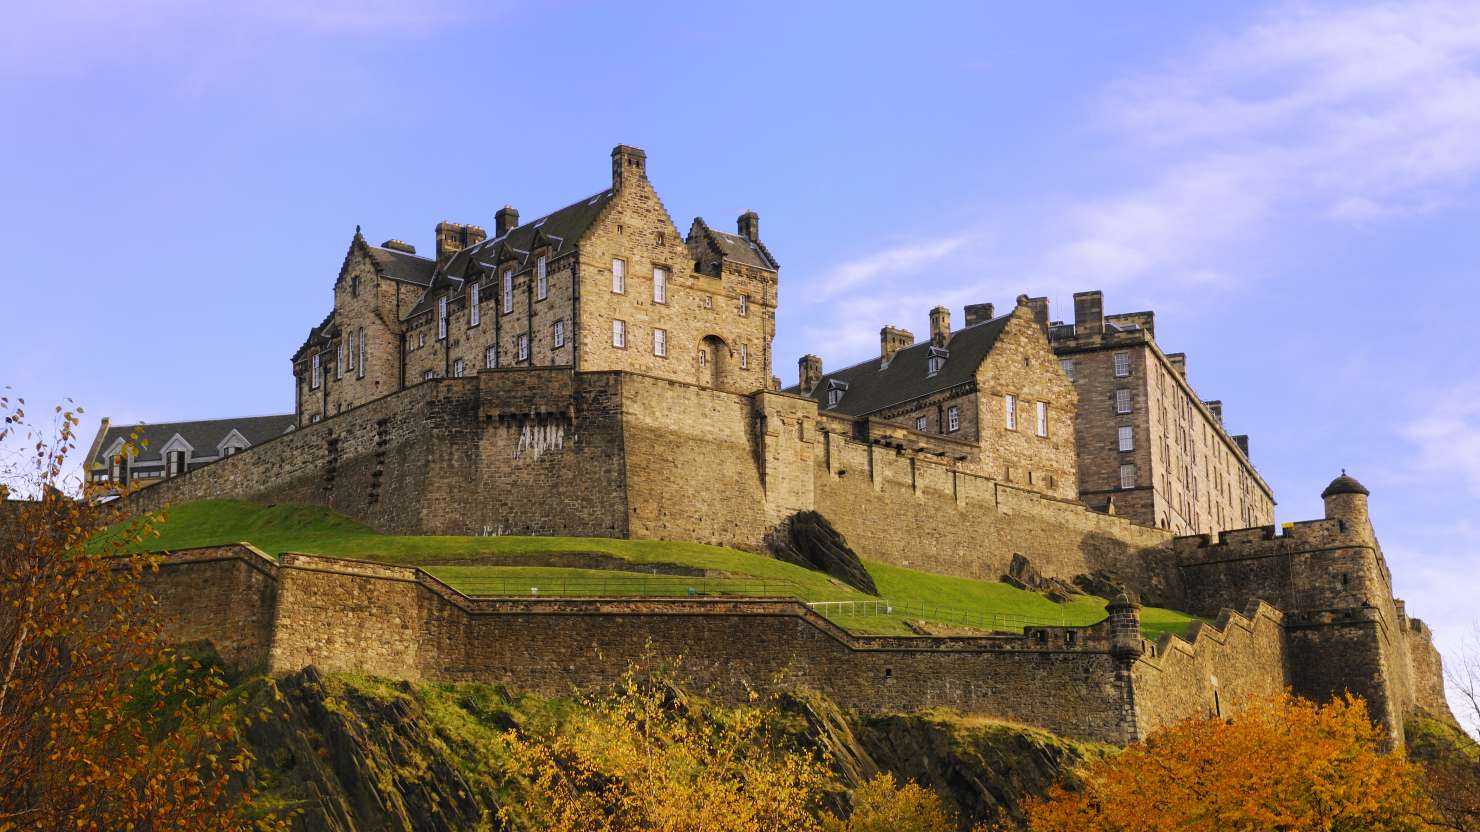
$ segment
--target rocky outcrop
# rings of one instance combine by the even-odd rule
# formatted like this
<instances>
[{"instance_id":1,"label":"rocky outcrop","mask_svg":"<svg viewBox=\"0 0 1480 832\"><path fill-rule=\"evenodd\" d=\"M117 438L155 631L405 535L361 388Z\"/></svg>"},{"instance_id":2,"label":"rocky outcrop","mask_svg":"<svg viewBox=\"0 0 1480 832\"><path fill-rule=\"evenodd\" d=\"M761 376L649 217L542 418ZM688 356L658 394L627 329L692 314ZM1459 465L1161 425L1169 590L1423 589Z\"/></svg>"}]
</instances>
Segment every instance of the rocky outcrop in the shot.
<instances>
[{"instance_id":1,"label":"rocky outcrop","mask_svg":"<svg viewBox=\"0 0 1480 832\"><path fill-rule=\"evenodd\" d=\"M822 515L814 511L803 511L793 515L772 535L771 549L776 558L806 568L820 571L858 590L873 595L879 594L873 579L844 538Z\"/></svg>"}]
</instances>

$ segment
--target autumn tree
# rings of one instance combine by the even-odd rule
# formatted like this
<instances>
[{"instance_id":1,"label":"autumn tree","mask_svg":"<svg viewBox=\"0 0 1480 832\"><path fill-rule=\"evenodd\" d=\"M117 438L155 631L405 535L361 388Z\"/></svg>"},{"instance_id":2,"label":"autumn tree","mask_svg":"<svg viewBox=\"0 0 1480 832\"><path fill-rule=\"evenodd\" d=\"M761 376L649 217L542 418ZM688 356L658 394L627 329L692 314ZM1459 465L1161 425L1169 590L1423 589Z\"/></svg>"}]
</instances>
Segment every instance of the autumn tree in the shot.
<instances>
[{"instance_id":1,"label":"autumn tree","mask_svg":"<svg viewBox=\"0 0 1480 832\"><path fill-rule=\"evenodd\" d=\"M250 756L236 740L237 713L223 699L225 684L219 672L165 648L150 597L141 588L151 560L126 550L148 534L157 519L146 515L128 522L95 550L88 543L102 527L123 519L128 493L106 506L86 501L76 475L69 474L81 409L56 408L48 425L39 427L28 421L24 400L0 397L0 609L0 830L224 830L281 828L280 820L246 817L244 798L250 795Z\"/></svg>"},{"instance_id":2,"label":"autumn tree","mask_svg":"<svg viewBox=\"0 0 1480 832\"><path fill-rule=\"evenodd\" d=\"M1044 798L1029 802L1025 809L1031 832L1175 832L1200 830L1278 830L1282 832L1414 832L1431 829L1432 810L1422 787L1423 771L1397 751L1388 750L1384 731L1372 722L1362 699L1348 696L1321 706L1304 699L1286 696L1250 702L1232 718L1185 721L1119 753L1088 765L1076 790L1055 785Z\"/></svg>"},{"instance_id":3,"label":"autumn tree","mask_svg":"<svg viewBox=\"0 0 1480 832\"><path fill-rule=\"evenodd\" d=\"M1422 714L1410 720L1406 726L1410 756L1420 761L1424 767L1427 785L1443 827L1461 832L1480 832L1480 743L1444 715ZM1456 717L1473 731L1480 731L1480 625L1475 625L1456 653L1447 657L1446 677L1449 689L1455 695Z\"/></svg>"},{"instance_id":4,"label":"autumn tree","mask_svg":"<svg viewBox=\"0 0 1480 832\"><path fill-rule=\"evenodd\" d=\"M933 793L912 784L899 785L885 774L855 791L852 818L839 819L823 808L826 796L837 787L825 758L780 735L774 708L757 696L741 707L700 706L667 672L641 672L634 667L610 690L585 696L569 721L544 735L524 730L509 731L506 776L523 785L522 799L502 810L500 819L516 828L562 832L698 832L703 829L730 832L868 832L944 832L955 828Z\"/></svg>"}]
</instances>

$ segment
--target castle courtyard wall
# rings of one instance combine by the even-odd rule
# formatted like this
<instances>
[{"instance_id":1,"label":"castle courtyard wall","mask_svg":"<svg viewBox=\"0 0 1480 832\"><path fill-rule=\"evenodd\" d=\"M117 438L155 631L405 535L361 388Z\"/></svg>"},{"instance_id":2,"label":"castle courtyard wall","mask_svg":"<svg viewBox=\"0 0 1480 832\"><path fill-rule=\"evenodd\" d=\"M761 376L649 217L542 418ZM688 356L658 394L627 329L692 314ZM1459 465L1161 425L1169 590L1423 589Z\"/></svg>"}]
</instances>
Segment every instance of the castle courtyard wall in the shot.
<instances>
[{"instance_id":1,"label":"castle courtyard wall","mask_svg":"<svg viewBox=\"0 0 1480 832\"><path fill-rule=\"evenodd\" d=\"M169 556L160 570L144 572L143 589L156 600L163 634L170 643L209 640L226 663L237 669L258 669L267 667L277 605L278 571L275 561L245 544L198 549Z\"/></svg>"}]
</instances>

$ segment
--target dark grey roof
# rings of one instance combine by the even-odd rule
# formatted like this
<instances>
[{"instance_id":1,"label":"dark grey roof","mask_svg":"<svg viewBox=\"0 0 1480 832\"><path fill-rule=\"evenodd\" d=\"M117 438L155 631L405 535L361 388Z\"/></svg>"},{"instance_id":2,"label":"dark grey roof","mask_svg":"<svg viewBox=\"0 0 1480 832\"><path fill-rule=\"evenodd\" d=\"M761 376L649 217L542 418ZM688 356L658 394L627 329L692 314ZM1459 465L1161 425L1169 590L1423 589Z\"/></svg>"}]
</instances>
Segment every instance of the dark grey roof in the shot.
<instances>
[{"instance_id":1,"label":"dark grey roof","mask_svg":"<svg viewBox=\"0 0 1480 832\"><path fill-rule=\"evenodd\" d=\"M319 325L312 327L305 341L293 355L291 359L295 360L312 346L326 347L330 342L331 336L336 333L337 324L334 318L334 311L330 311Z\"/></svg>"},{"instance_id":2,"label":"dark grey roof","mask_svg":"<svg viewBox=\"0 0 1480 832\"><path fill-rule=\"evenodd\" d=\"M1004 316L953 332L946 346L948 356L941 369L933 377L927 374L932 344L927 340L899 350L886 368L881 369L881 360L876 358L825 375L809 395L818 401L822 410L849 416L863 416L975 380L976 372L1006 327L1011 315ZM846 383L846 389L837 407L829 409L826 405L828 390L835 386L832 382ZM793 386L785 392L798 393L800 388Z\"/></svg>"},{"instance_id":3,"label":"dark grey roof","mask_svg":"<svg viewBox=\"0 0 1480 832\"><path fill-rule=\"evenodd\" d=\"M1331 496L1341 494L1353 494L1370 495L1370 491L1358 481L1343 470L1340 476L1334 479L1320 495L1324 499Z\"/></svg>"},{"instance_id":4,"label":"dark grey roof","mask_svg":"<svg viewBox=\"0 0 1480 832\"><path fill-rule=\"evenodd\" d=\"M236 430L253 446L283 434L296 424L296 417L292 414L263 416L192 421L111 426L98 444L97 456L92 462L105 465L109 463L108 453L114 442L120 439L126 441L135 430L139 431L140 439L149 443L137 453L140 460L158 459L165 445L177 434L194 448L193 454L203 456L216 456L219 443Z\"/></svg>"},{"instance_id":5,"label":"dark grey roof","mask_svg":"<svg viewBox=\"0 0 1480 832\"><path fill-rule=\"evenodd\" d=\"M502 252L511 252L517 260L516 272L532 267L531 253L537 244L549 243L551 258L570 252L613 198L614 190L605 190L510 230L500 237L491 238L456 253L428 284L429 290L404 317L409 318L431 309L433 291L443 288L460 289L465 279L474 275L495 271Z\"/></svg>"},{"instance_id":6,"label":"dark grey roof","mask_svg":"<svg viewBox=\"0 0 1480 832\"><path fill-rule=\"evenodd\" d=\"M430 259L401 251L366 244L368 251L380 274L387 278L423 287L430 286L433 277L435 262Z\"/></svg>"},{"instance_id":7,"label":"dark grey roof","mask_svg":"<svg viewBox=\"0 0 1480 832\"><path fill-rule=\"evenodd\" d=\"M718 274L718 265L712 261L715 257L771 271L778 271L780 266L763 243L735 234L719 231L708 226L701 216L693 220L686 242L701 271L708 274Z\"/></svg>"}]
</instances>

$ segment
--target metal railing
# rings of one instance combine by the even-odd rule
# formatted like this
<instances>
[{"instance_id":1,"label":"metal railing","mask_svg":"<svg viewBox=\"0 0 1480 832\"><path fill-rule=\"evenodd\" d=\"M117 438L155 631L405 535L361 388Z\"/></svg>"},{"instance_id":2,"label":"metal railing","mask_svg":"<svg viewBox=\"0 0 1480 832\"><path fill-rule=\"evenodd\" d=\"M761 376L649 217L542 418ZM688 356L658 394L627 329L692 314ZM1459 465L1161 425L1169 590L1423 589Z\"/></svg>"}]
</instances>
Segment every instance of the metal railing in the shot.
<instances>
[{"instance_id":1,"label":"metal railing","mask_svg":"<svg viewBox=\"0 0 1480 832\"><path fill-rule=\"evenodd\" d=\"M473 597L660 597L742 596L800 598L800 587L789 581L765 579L742 580L662 575L629 575L607 578L531 578L467 576L457 578L454 582L459 591Z\"/></svg>"},{"instance_id":2,"label":"metal railing","mask_svg":"<svg viewBox=\"0 0 1480 832\"><path fill-rule=\"evenodd\" d=\"M809 606L830 619L841 619L864 616L896 616L935 623L954 624L976 629L998 631L1019 631L1032 626L1069 626L1063 614L1056 616L1029 616L1007 613L975 612L933 605L900 605L881 598L877 601L831 601L807 602Z\"/></svg>"}]
</instances>

